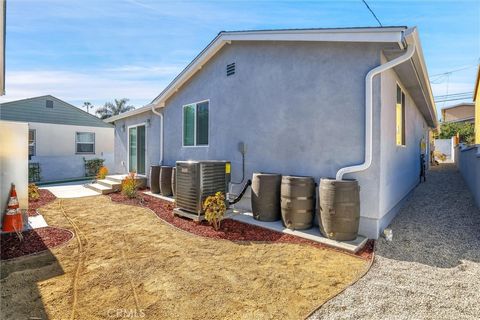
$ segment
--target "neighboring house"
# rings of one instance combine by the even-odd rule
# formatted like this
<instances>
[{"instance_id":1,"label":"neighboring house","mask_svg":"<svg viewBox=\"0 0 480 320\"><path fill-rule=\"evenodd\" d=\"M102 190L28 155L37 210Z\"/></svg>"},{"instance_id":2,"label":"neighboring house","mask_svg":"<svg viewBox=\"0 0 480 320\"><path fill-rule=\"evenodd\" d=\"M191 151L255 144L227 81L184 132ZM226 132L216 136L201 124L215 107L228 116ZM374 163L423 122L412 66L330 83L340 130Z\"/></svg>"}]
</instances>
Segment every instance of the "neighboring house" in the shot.
<instances>
[{"instance_id":1,"label":"neighboring house","mask_svg":"<svg viewBox=\"0 0 480 320\"><path fill-rule=\"evenodd\" d=\"M444 123L459 122L466 122L473 123L475 120L475 103L461 103L456 105L448 107L442 109L442 120Z\"/></svg>"},{"instance_id":2,"label":"neighboring house","mask_svg":"<svg viewBox=\"0 0 480 320\"><path fill-rule=\"evenodd\" d=\"M232 181L240 182L242 175L242 156L238 149L240 141L246 145L245 178L251 178L253 172L274 172L286 175L305 175L314 177L317 183L321 177L335 177L340 168L365 163L363 171L347 174L343 178L357 178L361 187L361 211L360 234L374 238L389 224L410 192L419 182L421 146L428 140L430 130L437 125L436 111L420 42L415 28L397 27L372 28L316 29L221 32L149 105L105 120L115 125L115 169L119 174L133 170L146 174L150 165L161 163L172 167L177 160L202 159L228 160L232 162ZM240 202L245 209L249 209L249 194ZM232 190L237 193L241 186L233 185ZM378 70L379 74L370 80ZM398 63L393 69L388 67Z\"/></svg>"},{"instance_id":3,"label":"neighboring house","mask_svg":"<svg viewBox=\"0 0 480 320\"><path fill-rule=\"evenodd\" d=\"M77 178L85 176L84 159L100 158L105 159L105 166L113 168L113 154L114 128L100 119L72 105L50 95L9 102L0 104L0 120L23 122L29 123L29 155L30 163L38 163L40 167L41 182Z\"/></svg>"},{"instance_id":4,"label":"neighboring house","mask_svg":"<svg viewBox=\"0 0 480 320\"><path fill-rule=\"evenodd\" d=\"M474 90L473 99L473 100L475 104L475 143L480 146L480 64L477 72L477 76Z\"/></svg>"}]
</instances>

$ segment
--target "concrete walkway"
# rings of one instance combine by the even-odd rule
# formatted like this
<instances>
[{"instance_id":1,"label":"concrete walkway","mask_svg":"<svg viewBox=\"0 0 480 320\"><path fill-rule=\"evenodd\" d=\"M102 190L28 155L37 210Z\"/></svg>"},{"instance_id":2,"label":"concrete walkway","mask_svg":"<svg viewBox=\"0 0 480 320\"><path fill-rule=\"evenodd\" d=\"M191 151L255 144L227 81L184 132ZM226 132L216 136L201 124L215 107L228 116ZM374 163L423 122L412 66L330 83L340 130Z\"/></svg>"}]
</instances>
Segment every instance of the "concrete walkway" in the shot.
<instances>
[{"instance_id":1,"label":"concrete walkway","mask_svg":"<svg viewBox=\"0 0 480 320\"><path fill-rule=\"evenodd\" d=\"M369 273L361 280L318 310L311 319L480 319L480 211L475 207L473 199L462 178L453 165L443 164L432 169L427 176L427 181L416 188L411 199L392 223L393 241L389 243L383 239L378 241L375 263Z\"/></svg>"},{"instance_id":2,"label":"concrete walkway","mask_svg":"<svg viewBox=\"0 0 480 320\"><path fill-rule=\"evenodd\" d=\"M68 184L59 185L42 187L41 189L45 189L51 192L58 198L74 198L85 197L99 195L101 194L88 188L84 187L85 182L77 182L77 184L68 183Z\"/></svg>"}]
</instances>

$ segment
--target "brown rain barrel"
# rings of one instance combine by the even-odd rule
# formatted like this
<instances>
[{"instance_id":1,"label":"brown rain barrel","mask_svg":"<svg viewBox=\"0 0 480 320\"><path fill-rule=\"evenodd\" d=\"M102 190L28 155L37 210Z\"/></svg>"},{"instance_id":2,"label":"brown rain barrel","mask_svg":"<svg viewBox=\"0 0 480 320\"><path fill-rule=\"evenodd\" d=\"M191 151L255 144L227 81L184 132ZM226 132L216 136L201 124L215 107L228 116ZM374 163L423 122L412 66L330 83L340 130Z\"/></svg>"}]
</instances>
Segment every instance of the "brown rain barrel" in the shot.
<instances>
[{"instance_id":1,"label":"brown rain barrel","mask_svg":"<svg viewBox=\"0 0 480 320\"><path fill-rule=\"evenodd\" d=\"M280 174L260 173L254 173L253 176L251 190L251 199L252 211L254 219L262 221L275 221L280 220L281 216L280 209L280 194L281 176Z\"/></svg>"},{"instance_id":2,"label":"brown rain barrel","mask_svg":"<svg viewBox=\"0 0 480 320\"><path fill-rule=\"evenodd\" d=\"M174 167L172 168L171 185L172 193L173 197L175 197L176 191L176 167Z\"/></svg>"},{"instance_id":3,"label":"brown rain barrel","mask_svg":"<svg viewBox=\"0 0 480 320\"><path fill-rule=\"evenodd\" d=\"M290 176L282 176L281 193L281 207L282 221L287 228L295 230L307 229L312 227L315 207L315 184L314 179L310 177Z\"/></svg>"},{"instance_id":4,"label":"brown rain barrel","mask_svg":"<svg viewBox=\"0 0 480 320\"><path fill-rule=\"evenodd\" d=\"M159 179L160 191L161 195L166 196L171 196L172 194L172 187L171 183L172 175L172 167L166 166L161 166Z\"/></svg>"},{"instance_id":5,"label":"brown rain barrel","mask_svg":"<svg viewBox=\"0 0 480 320\"><path fill-rule=\"evenodd\" d=\"M156 194L160 193L159 181L160 167L159 165L152 165L150 168L149 184L150 190L151 192Z\"/></svg>"},{"instance_id":6,"label":"brown rain barrel","mask_svg":"<svg viewBox=\"0 0 480 320\"><path fill-rule=\"evenodd\" d=\"M330 239L346 241L353 240L357 237L358 233L360 214L360 203L359 192L360 188L356 180L337 180L324 178L320 182L319 194L320 200L320 230L323 235Z\"/></svg>"}]
</instances>

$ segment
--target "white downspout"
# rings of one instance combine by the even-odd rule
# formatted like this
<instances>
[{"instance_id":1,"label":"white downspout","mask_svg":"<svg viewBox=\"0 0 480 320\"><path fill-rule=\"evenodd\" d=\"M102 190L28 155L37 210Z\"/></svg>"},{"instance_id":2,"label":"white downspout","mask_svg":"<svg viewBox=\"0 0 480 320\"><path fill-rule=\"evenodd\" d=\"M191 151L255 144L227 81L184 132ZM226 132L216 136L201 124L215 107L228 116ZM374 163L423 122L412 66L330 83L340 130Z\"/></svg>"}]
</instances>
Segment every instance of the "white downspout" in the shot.
<instances>
[{"instance_id":1,"label":"white downspout","mask_svg":"<svg viewBox=\"0 0 480 320\"><path fill-rule=\"evenodd\" d=\"M362 164L341 168L336 174L336 180L341 180L345 174L363 171L369 168L372 162L372 157L373 151L372 149L373 139L373 80L374 76L386 70L394 67L410 59L413 55L415 51L415 44L412 40L412 43L409 43L406 52L402 55L369 71L365 80L365 105L366 109L365 120L365 159Z\"/></svg>"},{"instance_id":2,"label":"white downspout","mask_svg":"<svg viewBox=\"0 0 480 320\"><path fill-rule=\"evenodd\" d=\"M160 127L161 125L160 132L160 150L159 165L162 165L163 163L163 146L164 128L164 119L163 114L157 111L156 111L154 103L153 105L152 103L151 108L152 112L158 116L160 117Z\"/></svg>"}]
</instances>

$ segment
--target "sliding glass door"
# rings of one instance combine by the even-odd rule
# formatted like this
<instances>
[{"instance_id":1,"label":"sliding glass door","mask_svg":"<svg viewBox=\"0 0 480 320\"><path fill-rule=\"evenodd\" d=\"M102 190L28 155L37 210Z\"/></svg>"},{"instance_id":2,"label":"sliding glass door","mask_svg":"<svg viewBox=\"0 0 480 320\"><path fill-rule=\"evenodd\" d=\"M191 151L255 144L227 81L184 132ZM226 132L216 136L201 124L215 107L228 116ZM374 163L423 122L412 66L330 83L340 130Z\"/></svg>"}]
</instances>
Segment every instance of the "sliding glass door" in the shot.
<instances>
[{"instance_id":1,"label":"sliding glass door","mask_svg":"<svg viewBox=\"0 0 480 320\"><path fill-rule=\"evenodd\" d=\"M128 165L129 169L129 172L135 172L139 174L145 174L146 170L146 138L145 125L141 125L133 127L129 127L128 131L129 137L129 161Z\"/></svg>"}]
</instances>

